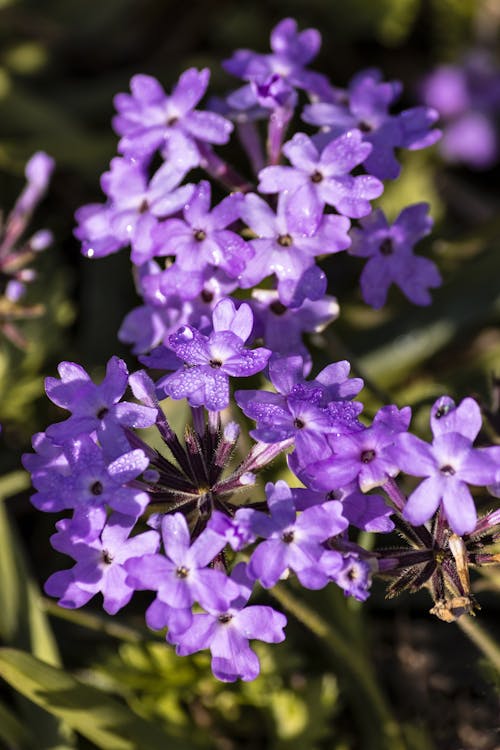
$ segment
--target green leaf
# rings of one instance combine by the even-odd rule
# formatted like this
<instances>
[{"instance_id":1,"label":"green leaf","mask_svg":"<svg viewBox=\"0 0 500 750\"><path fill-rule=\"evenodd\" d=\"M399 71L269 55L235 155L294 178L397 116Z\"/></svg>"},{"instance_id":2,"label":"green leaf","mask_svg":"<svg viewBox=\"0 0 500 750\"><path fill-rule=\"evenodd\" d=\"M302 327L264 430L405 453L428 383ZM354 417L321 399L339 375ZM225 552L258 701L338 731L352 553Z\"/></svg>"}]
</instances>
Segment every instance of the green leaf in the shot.
<instances>
[{"instance_id":1,"label":"green leaf","mask_svg":"<svg viewBox=\"0 0 500 750\"><path fill-rule=\"evenodd\" d=\"M13 649L4 648L0 650L0 676L24 696L55 716L63 720L67 725L104 750L166 750L191 750L188 746L162 731L158 726L135 715L128 708L95 687L83 684L69 673L45 663L27 653Z\"/></svg>"},{"instance_id":2,"label":"green leaf","mask_svg":"<svg viewBox=\"0 0 500 750\"><path fill-rule=\"evenodd\" d=\"M0 478L0 637L4 643L30 651L37 656L54 665L60 665L58 649L47 617L43 609L37 584L30 575L25 560L21 545L14 527L9 520L5 505L2 500L29 486L29 476L23 472L14 472ZM69 730L52 716L18 696L17 703L25 725L36 726L36 742L28 746L39 750L53 750L57 747L74 747Z\"/></svg>"},{"instance_id":3,"label":"green leaf","mask_svg":"<svg viewBox=\"0 0 500 750\"><path fill-rule=\"evenodd\" d=\"M18 750L18 748L33 747L35 746L34 738L32 734L28 729L15 715L11 709L7 708L4 704L0 702L0 739L12 750Z\"/></svg>"}]
</instances>

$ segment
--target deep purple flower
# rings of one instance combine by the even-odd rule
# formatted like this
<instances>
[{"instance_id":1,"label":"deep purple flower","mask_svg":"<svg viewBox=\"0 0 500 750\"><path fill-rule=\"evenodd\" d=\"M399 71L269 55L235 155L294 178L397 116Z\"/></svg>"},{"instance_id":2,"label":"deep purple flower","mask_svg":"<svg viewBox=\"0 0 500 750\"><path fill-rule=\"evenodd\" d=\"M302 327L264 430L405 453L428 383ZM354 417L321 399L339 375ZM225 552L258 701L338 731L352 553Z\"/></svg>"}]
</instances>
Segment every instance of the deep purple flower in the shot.
<instances>
[{"instance_id":1,"label":"deep purple flower","mask_svg":"<svg viewBox=\"0 0 500 750\"><path fill-rule=\"evenodd\" d=\"M480 407L471 399L465 399L456 409L451 399L439 401L433 406L431 424L434 437L432 446L409 433L400 435L393 449L402 470L411 475L425 477L424 481L411 493L403 512L404 517L414 525L418 526L426 522L441 504L450 526L456 534L461 535L471 532L477 524L477 514L468 484L484 486L494 482L500 467L500 456L495 448L474 449L472 444L481 426Z\"/></svg>"},{"instance_id":2,"label":"deep purple flower","mask_svg":"<svg viewBox=\"0 0 500 750\"><path fill-rule=\"evenodd\" d=\"M157 384L158 389L176 399L187 398L192 407L204 405L209 411L218 411L227 407L229 403L229 376L246 377L261 371L267 364L271 351L262 347L250 351L244 346L251 333L253 326L253 315L250 306L243 302L237 310L231 299L225 298L217 304L213 312L213 332L207 337L191 326L184 326L168 339L170 348L185 365L183 368L161 379Z\"/></svg>"},{"instance_id":3,"label":"deep purple flower","mask_svg":"<svg viewBox=\"0 0 500 750\"><path fill-rule=\"evenodd\" d=\"M371 586L371 575L372 571L370 565L366 560L362 560L357 554L349 553L343 556L341 567L338 570L338 558L334 552L326 551L323 556L320 563L325 572L329 571L330 576L339 587L343 589L346 596L352 596L360 601L365 601L369 596L369 589Z\"/></svg>"},{"instance_id":4,"label":"deep purple flower","mask_svg":"<svg viewBox=\"0 0 500 750\"><path fill-rule=\"evenodd\" d=\"M325 295L319 300L314 301L307 299L298 307L292 308L287 308L280 302L278 292L270 290L257 289L252 292L252 299L250 303L254 313L254 333L256 337L262 337L265 345L272 350L274 354L282 356L297 354L304 359L304 374L308 375L312 365L312 359L308 348L303 344L302 337L303 333L320 332L330 323L337 318L339 310L337 300L333 297Z\"/></svg>"},{"instance_id":5,"label":"deep purple flower","mask_svg":"<svg viewBox=\"0 0 500 750\"><path fill-rule=\"evenodd\" d=\"M90 541L82 539L75 535L68 519L63 519L56 524L58 532L50 538L55 549L74 558L77 564L71 569L58 572L49 577L45 585L45 591L51 596L59 597L59 605L68 608L77 608L84 605L98 592L102 592L104 610L109 614L115 614L130 601L134 590L126 581L127 575L125 564L129 559L154 553L159 544L159 535L153 529L128 539L132 525L129 517L113 514L100 532Z\"/></svg>"},{"instance_id":6,"label":"deep purple flower","mask_svg":"<svg viewBox=\"0 0 500 750\"><path fill-rule=\"evenodd\" d=\"M388 290L392 283L396 284L413 303L420 305L428 305L432 301L428 289L440 286L441 278L436 265L429 259L413 255L413 247L415 243L430 232L432 227L432 220L428 215L429 205L424 203L418 203L404 209L393 224L389 225L382 211L378 210L361 222L361 228L352 229L352 244L348 251L352 255L369 258L362 272L360 280L362 294L365 301L378 310L385 304Z\"/></svg>"},{"instance_id":7,"label":"deep purple flower","mask_svg":"<svg viewBox=\"0 0 500 750\"><path fill-rule=\"evenodd\" d=\"M283 151L293 166L268 166L260 172L259 192L274 193L290 190L289 212L301 214L301 205L313 206L315 215L321 212L325 204L332 206L340 213L348 217L357 218L368 215L371 210L369 201L380 196L383 191L383 185L378 179L370 175L351 176L350 172L365 160L372 149L371 145L363 141L360 130L350 130L332 141L319 153L312 140L303 133L298 133L284 145Z\"/></svg>"},{"instance_id":8,"label":"deep purple flower","mask_svg":"<svg viewBox=\"0 0 500 750\"><path fill-rule=\"evenodd\" d=\"M312 103L304 108L304 120L321 128L320 133L313 139L320 145L324 145L348 130L356 128L362 132L364 141L372 145L372 149L363 162L366 171L382 180L398 178L401 169L394 152L396 148L420 149L431 145L438 140L441 134L437 129L430 129L437 119L439 113L427 107L416 107L397 114L390 114L389 109L400 94L402 87L398 81L382 82L380 70L370 69L359 73L351 80L345 95L347 102L337 101L333 103L329 101Z\"/></svg>"},{"instance_id":9,"label":"deep purple flower","mask_svg":"<svg viewBox=\"0 0 500 750\"><path fill-rule=\"evenodd\" d=\"M233 569L231 578L240 586L240 594L223 608L207 608L207 614L194 614L191 626L182 633L168 633L167 640L176 645L176 653L180 655L188 655L204 649L210 649L212 656L212 672L220 681L233 682L240 678L245 681L253 680L258 676L260 669L258 657L248 644L249 639L255 639L270 643L278 643L283 641L285 637L283 630L286 624L286 617L268 606L256 605L245 607L252 592L253 583L246 574L245 566L242 562Z\"/></svg>"},{"instance_id":10,"label":"deep purple flower","mask_svg":"<svg viewBox=\"0 0 500 750\"><path fill-rule=\"evenodd\" d=\"M267 391L236 391L235 399L246 415L257 421L257 428L249 433L257 440L267 443L273 443L293 438L298 459L301 464L311 462L328 450L326 435L344 431L348 425L355 424L357 415L362 408L361 404L354 405L346 401L359 390L359 380L347 380L349 365L345 362L333 364L323 370L314 380L304 381L304 364L300 356L288 356L270 360L269 376L278 393ZM341 393L345 388L346 396Z\"/></svg>"}]
</instances>

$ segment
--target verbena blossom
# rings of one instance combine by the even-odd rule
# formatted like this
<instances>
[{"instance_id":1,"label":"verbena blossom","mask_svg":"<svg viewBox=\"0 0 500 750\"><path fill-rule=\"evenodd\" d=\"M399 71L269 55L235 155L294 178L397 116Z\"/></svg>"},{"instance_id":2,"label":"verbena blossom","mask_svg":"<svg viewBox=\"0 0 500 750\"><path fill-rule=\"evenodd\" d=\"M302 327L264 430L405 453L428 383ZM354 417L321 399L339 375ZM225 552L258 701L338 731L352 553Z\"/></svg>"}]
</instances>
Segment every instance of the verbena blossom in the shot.
<instances>
[{"instance_id":1,"label":"verbena blossom","mask_svg":"<svg viewBox=\"0 0 500 750\"><path fill-rule=\"evenodd\" d=\"M238 524L238 513L244 513L244 523L255 538L260 537L266 540L259 544L253 553L248 564L248 572L250 576L260 581L265 588L272 588L287 570L293 570L304 587L314 589L323 588L330 579L321 568L320 559L324 551L323 542L345 530L348 524L347 520L342 516L342 505L334 500L315 505L303 511L298 517L290 488L284 481L278 481L275 486L269 482L266 486L267 505L269 510L269 515L256 510L237 511L235 520ZM339 568L342 561L339 554Z\"/></svg>"},{"instance_id":2,"label":"verbena blossom","mask_svg":"<svg viewBox=\"0 0 500 750\"><path fill-rule=\"evenodd\" d=\"M252 298L249 302L254 313L254 336L262 338L273 353L282 356L297 354L303 358L304 364L304 375L308 374L312 365L312 359L309 350L303 342L303 333L320 332L339 315L339 306L336 298L326 295L315 301L305 299L301 305L292 309L287 307L280 302L278 292L273 290L255 289L252 294Z\"/></svg>"},{"instance_id":3,"label":"verbena blossom","mask_svg":"<svg viewBox=\"0 0 500 750\"><path fill-rule=\"evenodd\" d=\"M465 399L457 408L450 398L435 405L431 426L434 438L432 445L409 433L399 435L396 444L397 459L402 470L411 475L425 477L424 481L412 492L402 514L413 524L418 526L428 520L442 503L444 512L452 530L459 535L472 532L477 522L477 512L468 484L486 486L494 481L498 470L498 452L493 448L473 448L473 443L481 427L482 422L479 407L473 399Z\"/></svg>"},{"instance_id":4,"label":"verbena blossom","mask_svg":"<svg viewBox=\"0 0 500 750\"><path fill-rule=\"evenodd\" d=\"M290 190L289 211L291 215L296 209L300 216L302 203L311 204L316 215L322 211L325 205L333 206L339 213L352 218L358 218L368 215L371 210L369 201L380 196L383 191L383 184L376 178L370 175L354 176L350 174L353 169L363 162L372 149L370 144L363 142L361 131L353 129L347 132L332 141L319 152L311 139L303 133L296 133L291 140L284 145L283 152L293 166L268 166L259 173L259 190L263 193L277 193Z\"/></svg>"},{"instance_id":5,"label":"verbena blossom","mask_svg":"<svg viewBox=\"0 0 500 750\"><path fill-rule=\"evenodd\" d=\"M217 678L226 682L232 682L239 678L245 681L254 680L259 674L259 661L254 651L249 647L248 640L255 639L271 643L280 643L286 638L283 629L286 625L286 617L269 606L255 605L245 606L252 592L253 582L247 575L244 564L240 564L233 569L232 578L239 586L239 595L226 602L225 606L207 608L207 613L193 615L193 620L189 629L181 633L168 634L167 640L176 645L176 653L180 655L188 655L203 649L210 649L212 656L212 671Z\"/></svg>"},{"instance_id":6,"label":"verbena blossom","mask_svg":"<svg viewBox=\"0 0 500 750\"><path fill-rule=\"evenodd\" d=\"M254 254L240 275L239 281L242 288L251 288L273 273L278 281L277 288L280 300L286 306L299 306L305 297L315 300L324 296L326 285L325 277L314 264L314 257L338 252L350 246L350 239L347 233L350 227L350 221L344 216L322 215L322 211L312 195L305 195L299 210L290 208L290 195L286 192L280 194L276 214L267 202L255 194L247 194L241 206L241 217L257 237L249 242ZM315 274L309 285L303 283L306 272Z\"/></svg>"},{"instance_id":7,"label":"verbena blossom","mask_svg":"<svg viewBox=\"0 0 500 750\"><path fill-rule=\"evenodd\" d=\"M229 121L217 113L198 110L196 107L205 94L211 73L205 68L199 71L191 67L181 75L170 96L166 94L160 83L153 77L145 75L135 75L131 81L131 94L119 94L115 96L114 103L118 113L113 120L114 129L121 137L119 149L124 154L141 157L148 156L167 141L172 132L179 132L192 144L196 145L201 142L220 144L228 142L233 126Z\"/></svg>"},{"instance_id":8,"label":"verbena blossom","mask_svg":"<svg viewBox=\"0 0 500 750\"><path fill-rule=\"evenodd\" d=\"M207 337L191 326L182 326L176 333L169 337L169 345L171 350L185 366L160 380L156 386L167 395L177 399L186 398L192 406L204 406L211 411L219 411L229 406L229 376L246 377L261 371L266 365L272 351L262 347L251 350L245 348L245 344L251 333L253 325L253 315L250 307L243 302L237 310L231 299L226 298L220 301L214 309L212 318L214 331Z\"/></svg>"},{"instance_id":9,"label":"verbena blossom","mask_svg":"<svg viewBox=\"0 0 500 750\"><path fill-rule=\"evenodd\" d=\"M222 269L231 277L237 277L245 269L246 263L253 255L253 251L240 235L226 228L241 218L243 195L239 192L228 196L210 211L211 187L209 182L202 180L195 189L183 207L183 220L174 218L168 220L159 225L154 232L154 237L161 247L162 254L176 255L176 265L186 271L202 272L206 265Z\"/></svg>"},{"instance_id":10,"label":"verbena blossom","mask_svg":"<svg viewBox=\"0 0 500 750\"><path fill-rule=\"evenodd\" d=\"M362 404L352 404L348 401L363 385L359 379L348 380L349 366L347 362L334 363L326 368L312 381L305 381L303 375L303 359L296 355L271 360L269 368L270 379L278 392L264 391L236 391L235 400L246 415L257 421L257 428L250 433L256 439L269 444L293 438L298 461L304 463L310 462L327 449L327 435L357 429L357 416L362 409Z\"/></svg>"},{"instance_id":11,"label":"verbena blossom","mask_svg":"<svg viewBox=\"0 0 500 750\"><path fill-rule=\"evenodd\" d=\"M296 20L286 17L271 32L271 44L272 54L262 54L247 50L238 50L230 59L223 62L225 71L250 82L227 98L230 106L240 110L250 109L256 105L272 109L295 100L293 96L295 88L303 89L311 94L322 95L330 95L331 87L326 76L305 68L318 53L321 43L320 33L315 29L308 29L298 32Z\"/></svg>"},{"instance_id":12,"label":"verbena blossom","mask_svg":"<svg viewBox=\"0 0 500 750\"><path fill-rule=\"evenodd\" d=\"M376 309L381 308L385 303L390 286L394 283L416 305L428 305L431 301L429 289L441 286L441 277L437 267L430 259L413 255L413 247L420 239L430 233L433 223L428 214L429 206L423 202L406 207L399 215L391 226L381 210L377 210L360 222L361 227L352 229L352 244L348 251L351 255L368 258L360 279L361 292L365 301Z\"/></svg>"},{"instance_id":13,"label":"verbena blossom","mask_svg":"<svg viewBox=\"0 0 500 750\"><path fill-rule=\"evenodd\" d=\"M399 176L401 169L395 155L395 149L402 148L417 150L430 146L441 137L441 130L431 128L438 118L438 111L429 107L414 107L395 114L390 113L390 108L401 94L402 87L399 81L383 82L381 72L374 68L358 73L351 81L346 90L336 92L332 102L328 100L312 103L304 108L303 119L307 122L321 128L320 133L314 138L317 144L323 146L343 133L354 128L360 130L364 141L372 146L363 162L366 171L382 180L395 179Z\"/></svg>"},{"instance_id":14,"label":"verbena blossom","mask_svg":"<svg viewBox=\"0 0 500 750\"><path fill-rule=\"evenodd\" d=\"M65 421L53 425L47 430L47 435L58 440L72 438L81 434L95 432L100 442L112 450L117 443L123 446L123 427L147 428L156 422L156 409L140 404L120 401L128 386L128 371L124 361L113 356L108 363L105 377L100 385L95 385L84 368L75 363L61 362L57 368L61 379L47 378L45 384L46 392L51 401L60 407L72 412L71 416Z\"/></svg>"},{"instance_id":15,"label":"verbena blossom","mask_svg":"<svg viewBox=\"0 0 500 750\"><path fill-rule=\"evenodd\" d=\"M72 525L67 519L57 522L58 532L50 540L55 549L74 558L77 562L73 568L53 574L46 582L45 589L48 594L59 598L59 605L68 608L77 608L86 603L96 594L101 592L103 597L103 607L108 614L115 614L129 602L135 589L127 584L126 561L139 555L148 555L155 551L159 543L157 531L150 530L128 539L133 523L129 518L114 513L98 534L81 538L72 531Z\"/></svg>"}]
</instances>

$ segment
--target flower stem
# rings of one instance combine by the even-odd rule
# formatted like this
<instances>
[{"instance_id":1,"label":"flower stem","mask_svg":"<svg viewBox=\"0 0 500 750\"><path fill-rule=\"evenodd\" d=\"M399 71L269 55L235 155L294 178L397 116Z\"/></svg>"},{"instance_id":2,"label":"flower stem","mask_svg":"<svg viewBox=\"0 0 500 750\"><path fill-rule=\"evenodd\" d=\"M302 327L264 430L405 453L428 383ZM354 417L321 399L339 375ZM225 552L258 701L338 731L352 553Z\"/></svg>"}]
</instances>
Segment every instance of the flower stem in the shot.
<instances>
[{"instance_id":1,"label":"flower stem","mask_svg":"<svg viewBox=\"0 0 500 750\"><path fill-rule=\"evenodd\" d=\"M464 615L457 620L457 624L468 637L491 663L499 674L500 672L500 649L498 645L492 637L471 617L467 615Z\"/></svg>"},{"instance_id":2,"label":"flower stem","mask_svg":"<svg viewBox=\"0 0 500 750\"><path fill-rule=\"evenodd\" d=\"M407 746L398 724L378 687L371 664L360 649L356 648L353 644L348 644L336 630L315 611L302 601L298 600L285 585L279 584L269 592L282 606L326 645L339 669L339 675L345 676L345 686L351 697L358 718L360 731L363 735L363 746L370 750L406 750Z\"/></svg>"}]
</instances>

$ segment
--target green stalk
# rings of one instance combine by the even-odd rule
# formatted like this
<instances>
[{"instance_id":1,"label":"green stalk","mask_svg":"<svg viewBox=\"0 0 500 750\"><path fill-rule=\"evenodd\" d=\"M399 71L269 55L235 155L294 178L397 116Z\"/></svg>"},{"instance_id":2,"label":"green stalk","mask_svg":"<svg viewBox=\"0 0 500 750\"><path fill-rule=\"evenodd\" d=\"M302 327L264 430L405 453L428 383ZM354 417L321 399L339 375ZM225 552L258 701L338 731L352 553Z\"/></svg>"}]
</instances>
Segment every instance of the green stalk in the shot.
<instances>
[{"instance_id":1,"label":"green stalk","mask_svg":"<svg viewBox=\"0 0 500 750\"><path fill-rule=\"evenodd\" d=\"M326 645L338 668L339 675L345 678L345 686L350 695L351 703L356 711L360 731L363 736L363 746L368 750L407 750L407 746L398 724L378 687L371 664L356 644L350 644L328 623L320 615L294 596L286 586L280 583L269 592L282 606Z\"/></svg>"},{"instance_id":2,"label":"green stalk","mask_svg":"<svg viewBox=\"0 0 500 750\"><path fill-rule=\"evenodd\" d=\"M481 627L475 619L467 615L463 615L457 620L457 624L467 636L491 663L497 672L500 674L500 648L493 638Z\"/></svg>"}]
</instances>

